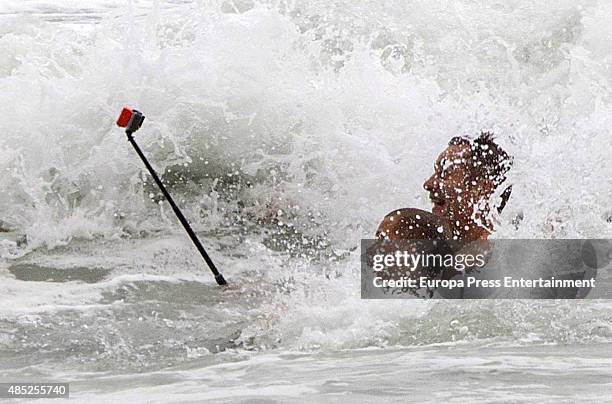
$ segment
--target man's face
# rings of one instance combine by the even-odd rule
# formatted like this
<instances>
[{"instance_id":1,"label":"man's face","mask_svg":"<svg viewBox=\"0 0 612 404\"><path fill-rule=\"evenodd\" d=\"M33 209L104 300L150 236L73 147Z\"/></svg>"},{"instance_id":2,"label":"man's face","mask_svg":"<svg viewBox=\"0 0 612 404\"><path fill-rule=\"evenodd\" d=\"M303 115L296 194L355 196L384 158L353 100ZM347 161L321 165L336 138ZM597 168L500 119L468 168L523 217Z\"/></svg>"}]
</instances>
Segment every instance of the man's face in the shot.
<instances>
[{"instance_id":1,"label":"man's face","mask_svg":"<svg viewBox=\"0 0 612 404\"><path fill-rule=\"evenodd\" d=\"M434 166L434 173L423 185L428 192L433 203L432 214L445 217L454 221L458 220L463 223L469 222L474 210L474 205L479 202L490 188L486 180L472 181L468 165L470 161L470 147L466 145L449 145L438 157Z\"/></svg>"}]
</instances>

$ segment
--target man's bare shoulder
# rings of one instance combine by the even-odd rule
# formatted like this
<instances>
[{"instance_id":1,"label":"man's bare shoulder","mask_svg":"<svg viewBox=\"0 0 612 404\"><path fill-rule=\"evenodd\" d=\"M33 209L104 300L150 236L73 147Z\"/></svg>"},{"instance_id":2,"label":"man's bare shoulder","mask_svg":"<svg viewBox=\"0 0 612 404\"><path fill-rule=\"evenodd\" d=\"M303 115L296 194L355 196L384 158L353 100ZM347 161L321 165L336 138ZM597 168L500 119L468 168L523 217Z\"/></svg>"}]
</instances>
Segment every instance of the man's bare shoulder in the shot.
<instances>
[{"instance_id":1,"label":"man's bare shoulder","mask_svg":"<svg viewBox=\"0 0 612 404\"><path fill-rule=\"evenodd\" d=\"M448 221L443 218L423 210L414 208L401 208L388 213L384 218L378 227L376 234L376 238L387 238L392 240L409 239L450 239L452 236L452 230Z\"/></svg>"}]
</instances>

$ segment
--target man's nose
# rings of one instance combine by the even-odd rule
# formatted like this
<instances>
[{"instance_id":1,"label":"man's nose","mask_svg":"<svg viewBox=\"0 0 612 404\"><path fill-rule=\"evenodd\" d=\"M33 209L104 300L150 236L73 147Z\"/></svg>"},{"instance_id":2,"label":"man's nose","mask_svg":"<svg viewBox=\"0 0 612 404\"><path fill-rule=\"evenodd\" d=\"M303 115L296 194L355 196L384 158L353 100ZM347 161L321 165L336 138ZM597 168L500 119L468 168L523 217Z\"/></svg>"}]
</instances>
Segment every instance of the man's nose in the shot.
<instances>
[{"instance_id":1,"label":"man's nose","mask_svg":"<svg viewBox=\"0 0 612 404\"><path fill-rule=\"evenodd\" d=\"M425 190L429 192L433 191L435 184L435 176L433 175L427 179L424 183L423 186Z\"/></svg>"}]
</instances>

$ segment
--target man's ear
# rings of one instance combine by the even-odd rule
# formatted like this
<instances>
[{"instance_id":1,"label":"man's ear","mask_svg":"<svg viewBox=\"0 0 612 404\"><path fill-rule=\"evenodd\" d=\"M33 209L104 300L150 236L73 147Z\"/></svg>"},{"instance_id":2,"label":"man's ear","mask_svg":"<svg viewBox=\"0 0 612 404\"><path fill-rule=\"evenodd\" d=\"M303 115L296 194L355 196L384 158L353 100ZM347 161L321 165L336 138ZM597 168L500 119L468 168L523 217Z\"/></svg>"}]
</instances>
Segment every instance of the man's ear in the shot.
<instances>
[{"instance_id":1,"label":"man's ear","mask_svg":"<svg viewBox=\"0 0 612 404\"><path fill-rule=\"evenodd\" d=\"M493 181L487 178L483 178L485 179L482 179L479 185L479 197L482 198L489 198L493 193L495 189L495 185L494 185Z\"/></svg>"}]
</instances>

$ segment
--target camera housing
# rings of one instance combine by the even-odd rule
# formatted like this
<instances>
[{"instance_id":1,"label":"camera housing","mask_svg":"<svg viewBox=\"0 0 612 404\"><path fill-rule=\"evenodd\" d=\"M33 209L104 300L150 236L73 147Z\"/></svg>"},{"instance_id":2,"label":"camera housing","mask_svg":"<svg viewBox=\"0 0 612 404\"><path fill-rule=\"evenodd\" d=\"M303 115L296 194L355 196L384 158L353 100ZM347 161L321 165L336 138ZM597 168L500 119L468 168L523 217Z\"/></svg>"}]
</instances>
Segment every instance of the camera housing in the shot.
<instances>
[{"instance_id":1,"label":"camera housing","mask_svg":"<svg viewBox=\"0 0 612 404\"><path fill-rule=\"evenodd\" d=\"M120 127L126 128L126 133L132 133L138 130L141 126L145 118L143 114L137 110L128 107L124 107L119 116L116 123Z\"/></svg>"}]
</instances>

